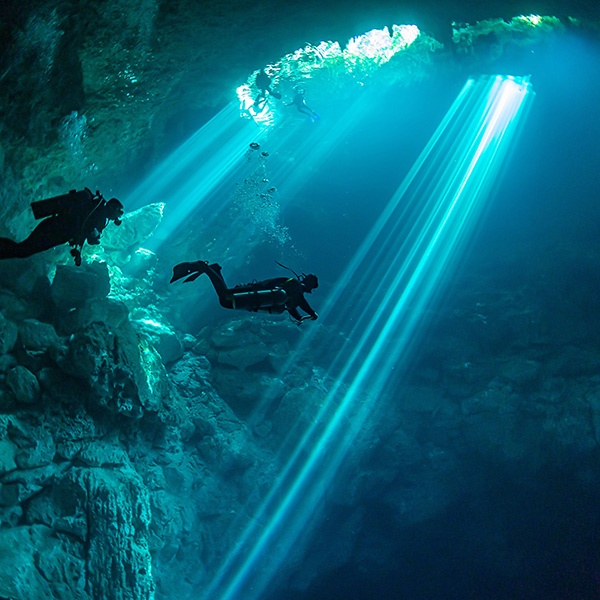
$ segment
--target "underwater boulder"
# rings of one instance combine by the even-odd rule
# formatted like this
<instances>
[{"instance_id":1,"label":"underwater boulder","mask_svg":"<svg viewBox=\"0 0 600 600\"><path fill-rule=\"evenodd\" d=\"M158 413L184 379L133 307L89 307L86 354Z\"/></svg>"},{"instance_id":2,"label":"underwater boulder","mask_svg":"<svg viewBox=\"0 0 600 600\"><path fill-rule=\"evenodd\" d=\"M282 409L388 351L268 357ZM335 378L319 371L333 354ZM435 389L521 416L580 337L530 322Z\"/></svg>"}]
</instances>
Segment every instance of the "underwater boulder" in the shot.
<instances>
[{"instance_id":1,"label":"underwater boulder","mask_svg":"<svg viewBox=\"0 0 600 600\"><path fill-rule=\"evenodd\" d=\"M104 250L108 253L130 253L138 249L141 244L150 237L156 228L161 222L165 205L162 203L154 203L142 207L134 211L125 213L120 226L109 226L103 231L101 244Z\"/></svg>"},{"instance_id":2,"label":"underwater boulder","mask_svg":"<svg viewBox=\"0 0 600 600\"><path fill-rule=\"evenodd\" d=\"M54 367L42 367L36 374L42 393L51 399L52 403L61 403L77 405L82 405L86 399L89 392L83 385L81 381L74 378L66 374L58 368Z\"/></svg>"},{"instance_id":3,"label":"underwater boulder","mask_svg":"<svg viewBox=\"0 0 600 600\"><path fill-rule=\"evenodd\" d=\"M19 326L19 338L25 350L40 352L44 352L52 350L56 350L61 346L61 341L55 330L54 326L48 323L41 322L35 319L25 319Z\"/></svg>"},{"instance_id":4,"label":"underwater boulder","mask_svg":"<svg viewBox=\"0 0 600 600\"><path fill-rule=\"evenodd\" d=\"M16 342L18 335L18 328L13 322L7 319L0 312L0 355L6 354L12 350Z\"/></svg>"},{"instance_id":5,"label":"underwater boulder","mask_svg":"<svg viewBox=\"0 0 600 600\"><path fill-rule=\"evenodd\" d=\"M6 376L6 383L14 395L18 403L33 404L38 400L40 393L40 386L36 376L23 366L17 365L8 372Z\"/></svg>"},{"instance_id":6,"label":"underwater boulder","mask_svg":"<svg viewBox=\"0 0 600 600\"><path fill-rule=\"evenodd\" d=\"M236 348L228 348L217 352L217 362L221 364L231 366L243 371L249 367L256 365L264 361L269 355L269 350L266 344L260 342Z\"/></svg>"},{"instance_id":7,"label":"underwater boulder","mask_svg":"<svg viewBox=\"0 0 600 600\"><path fill-rule=\"evenodd\" d=\"M139 247L131 255L130 260L121 267L124 274L138 277L147 275L150 271L156 267L158 262L158 257L152 251Z\"/></svg>"},{"instance_id":8,"label":"underwater boulder","mask_svg":"<svg viewBox=\"0 0 600 600\"><path fill-rule=\"evenodd\" d=\"M145 600L153 597L154 587L151 572L151 559L149 549L149 526L151 518L148 492L138 474L127 465L118 469L75 467L55 476L53 482L27 504L25 517L27 521L40 523L52 530L66 533L79 554L86 556L86 587L92 598L118 598L122 600ZM81 596L74 595L61 597L76 598Z\"/></svg>"},{"instance_id":9,"label":"underwater boulder","mask_svg":"<svg viewBox=\"0 0 600 600\"><path fill-rule=\"evenodd\" d=\"M0 597L20 599L55 598L78 598L85 600L90 598L85 589L85 565L81 551L73 552L72 544L67 540L60 540L50 528L43 525L31 525L14 527L0 530Z\"/></svg>"},{"instance_id":10,"label":"underwater boulder","mask_svg":"<svg viewBox=\"0 0 600 600\"><path fill-rule=\"evenodd\" d=\"M110 291L110 281L107 263L99 261L95 261L78 267L67 265L59 265L50 288L50 293L55 305L61 309L67 309L79 306L89 299L106 297Z\"/></svg>"},{"instance_id":11,"label":"underwater boulder","mask_svg":"<svg viewBox=\"0 0 600 600\"><path fill-rule=\"evenodd\" d=\"M125 323L117 330L102 322L94 322L74 333L70 338L68 349L59 360L59 367L66 373L83 382L90 389L89 399L97 405L107 409L112 412L135 418L141 417L144 411L158 411L169 396L167 376L160 357L149 342L139 336L129 322Z\"/></svg>"},{"instance_id":12,"label":"underwater boulder","mask_svg":"<svg viewBox=\"0 0 600 600\"><path fill-rule=\"evenodd\" d=\"M15 458L17 451L17 447L9 440L5 439L0 441L0 475L4 475L8 472L17 468Z\"/></svg>"},{"instance_id":13,"label":"underwater boulder","mask_svg":"<svg viewBox=\"0 0 600 600\"><path fill-rule=\"evenodd\" d=\"M62 325L68 331L77 331L95 322L101 322L106 324L116 331L127 322L129 317L129 310L123 302L111 298L105 297L103 298L94 298L86 300L75 310L71 311L62 317Z\"/></svg>"},{"instance_id":14,"label":"underwater boulder","mask_svg":"<svg viewBox=\"0 0 600 600\"><path fill-rule=\"evenodd\" d=\"M134 327L140 336L149 340L160 355L164 364L168 364L177 360L183 356L183 345L176 332L169 326L147 315L145 311L134 311L131 322Z\"/></svg>"}]
</instances>

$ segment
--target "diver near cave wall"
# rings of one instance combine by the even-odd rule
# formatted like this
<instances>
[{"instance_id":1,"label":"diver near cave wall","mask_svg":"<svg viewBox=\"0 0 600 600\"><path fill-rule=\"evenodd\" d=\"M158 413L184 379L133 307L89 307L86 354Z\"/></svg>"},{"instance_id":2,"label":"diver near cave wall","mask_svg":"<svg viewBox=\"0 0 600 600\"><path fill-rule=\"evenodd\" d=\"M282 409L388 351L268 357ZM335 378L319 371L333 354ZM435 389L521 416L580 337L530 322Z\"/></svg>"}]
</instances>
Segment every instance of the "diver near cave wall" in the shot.
<instances>
[{"instance_id":1,"label":"diver near cave wall","mask_svg":"<svg viewBox=\"0 0 600 600\"><path fill-rule=\"evenodd\" d=\"M252 107L255 108L256 112L261 112L265 107L267 100L267 93L278 99L281 99L281 94L272 90L271 89L272 78L266 73L265 69L261 69L255 79L255 84L259 91L259 93L255 99Z\"/></svg>"},{"instance_id":2,"label":"diver near cave wall","mask_svg":"<svg viewBox=\"0 0 600 600\"><path fill-rule=\"evenodd\" d=\"M308 318L315 320L319 317L304 297L304 293L310 293L318 287L318 280L314 273L295 278L281 277L266 280L245 285L238 285L233 288L228 288L221 273L221 267L217 264L209 264L204 261L180 263L173 268L173 275L170 284L186 276L185 282L193 281L203 273L208 275L217 293L221 306L230 309L239 309L254 312L267 312L271 314L281 314L286 310L295 321L299 323ZM301 316L297 308L301 309L308 314Z\"/></svg>"},{"instance_id":3,"label":"diver near cave wall","mask_svg":"<svg viewBox=\"0 0 600 600\"><path fill-rule=\"evenodd\" d=\"M99 244L101 234L110 220L120 226L123 213L123 205L116 197L106 201L97 191L94 195L88 188L78 192L73 190L66 194L31 203L35 219L43 219L23 242L16 242L7 238L0 238L0 259L15 258L24 258L65 243L73 246L71 253L78 267L81 263L81 250L85 242L94 245Z\"/></svg>"}]
</instances>

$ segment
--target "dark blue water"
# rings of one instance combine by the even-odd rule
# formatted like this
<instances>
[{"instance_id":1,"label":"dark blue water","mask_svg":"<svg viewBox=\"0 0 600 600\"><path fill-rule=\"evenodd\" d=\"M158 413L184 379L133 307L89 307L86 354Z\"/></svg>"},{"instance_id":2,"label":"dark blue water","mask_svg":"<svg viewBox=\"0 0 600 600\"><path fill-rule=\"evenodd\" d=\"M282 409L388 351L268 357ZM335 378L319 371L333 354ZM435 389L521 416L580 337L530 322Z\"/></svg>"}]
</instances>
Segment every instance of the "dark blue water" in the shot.
<instances>
[{"instance_id":1,"label":"dark blue water","mask_svg":"<svg viewBox=\"0 0 600 600\"><path fill-rule=\"evenodd\" d=\"M367 598L419 600L590 599L600 598L600 493L596 453L590 458L563 456L536 473L498 468L475 456L468 456L465 478L483 483L476 497L467 493L436 517L390 536L388 509L375 503L365 507L365 526L354 555L356 562L318 577L307 590L284 595L290 600ZM492 198L485 217L455 277L453 292L493 293L498 290L530 293L549 323L544 342L559 352L573 322L571 341L596 349L600 332L600 230L599 176L600 168L600 76L600 43L591 38L570 31L529 50L509 53L485 72L531 75L536 97L522 133ZM303 196L310 206L290 206L284 215L295 244L303 250L304 265L318 264L322 278L333 282L417 157L469 75L477 75L476 64L464 68L456 66L420 84L383 90L367 119L350 134L342 151L329 159ZM315 554L321 551L348 515L331 515L329 532L315 543ZM587 469L597 474L585 483L573 474ZM386 560L360 555L360 545ZM316 223L311 207L322 216Z\"/></svg>"}]
</instances>

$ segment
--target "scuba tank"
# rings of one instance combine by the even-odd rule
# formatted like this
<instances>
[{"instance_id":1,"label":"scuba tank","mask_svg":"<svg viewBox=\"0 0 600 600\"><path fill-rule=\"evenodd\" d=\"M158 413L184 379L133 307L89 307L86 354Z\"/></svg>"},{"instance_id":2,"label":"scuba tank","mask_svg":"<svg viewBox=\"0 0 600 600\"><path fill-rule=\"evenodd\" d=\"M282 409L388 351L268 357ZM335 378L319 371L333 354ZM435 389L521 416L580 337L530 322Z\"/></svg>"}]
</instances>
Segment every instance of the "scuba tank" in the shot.
<instances>
[{"instance_id":1,"label":"scuba tank","mask_svg":"<svg viewBox=\"0 0 600 600\"><path fill-rule=\"evenodd\" d=\"M31 203L33 214L36 220L68 212L76 208L85 202L89 204L89 202L95 195L87 188L81 191L72 190L67 194L56 196Z\"/></svg>"},{"instance_id":2,"label":"scuba tank","mask_svg":"<svg viewBox=\"0 0 600 600\"><path fill-rule=\"evenodd\" d=\"M281 288L276 287L268 289L248 289L248 285L238 288L234 288L232 296L233 309L245 309L252 312L262 311L267 312L282 313L285 309L285 305L288 298L286 292Z\"/></svg>"}]
</instances>

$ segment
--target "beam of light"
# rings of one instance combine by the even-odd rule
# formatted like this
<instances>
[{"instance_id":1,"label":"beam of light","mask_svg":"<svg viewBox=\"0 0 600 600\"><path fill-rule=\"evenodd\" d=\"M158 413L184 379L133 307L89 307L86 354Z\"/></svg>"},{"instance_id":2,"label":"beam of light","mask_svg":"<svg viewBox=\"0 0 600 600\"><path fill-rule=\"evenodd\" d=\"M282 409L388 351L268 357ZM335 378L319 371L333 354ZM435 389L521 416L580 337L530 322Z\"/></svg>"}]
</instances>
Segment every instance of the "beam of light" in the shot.
<instances>
[{"instance_id":1,"label":"beam of light","mask_svg":"<svg viewBox=\"0 0 600 600\"><path fill-rule=\"evenodd\" d=\"M528 105L533 96L528 79L497 76L468 81L440 126L338 282L328 301L330 321L354 322L347 345L332 362L331 369L341 372L318 412L294 449L277 482L202 597L223 600L261 598L269 584L296 551L300 539L307 541L314 517L346 454L397 370L401 370L428 312L432 309L473 233ZM335 312L342 301L347 310Z\"/></svg>"},{"instance_id":2,"label":"beam of light","mask_svg":"<svg viewBox=\"0 0 600 600\"><path fill-rule=\"evenodd\" d=\"M170 238L183 222L200 209L209 214L214 207L210 204L211 197L222 183L232 174L242 161L250 143L259 140L263 134L253 123L240 119L235 103L231 102L174 152L145 179L132 193L127 203L128 210L144 205L162 201L165 205L164 219L147 245L149 249L155 251Z\"/></svg>"}]
</instances>

